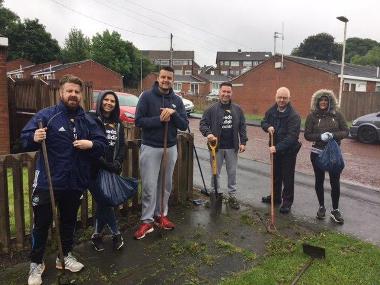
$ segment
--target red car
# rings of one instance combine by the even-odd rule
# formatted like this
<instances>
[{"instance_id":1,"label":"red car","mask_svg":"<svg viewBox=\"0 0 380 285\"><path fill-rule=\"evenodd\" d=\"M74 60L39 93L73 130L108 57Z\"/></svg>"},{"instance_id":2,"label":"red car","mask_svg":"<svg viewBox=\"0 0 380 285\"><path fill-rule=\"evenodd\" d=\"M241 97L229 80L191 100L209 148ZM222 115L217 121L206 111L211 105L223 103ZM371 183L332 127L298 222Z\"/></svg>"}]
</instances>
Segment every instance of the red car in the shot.
<instances>
[{"instance_id":1,"label":"red car","mask_svg":"<svg viewBox=\"0 0 380 285\"><path fill-rule=\"evenodd\" d=\"M134 123L135 119L135 116L136 108L139 98L136 96L132 94L119 92L115 92L118 97L120 108L120 120L125 123ZM98 90L94 90L93 93L93 110L96 110L96 105L97 97L102 91Z\"/></svg>"}]
</instances>

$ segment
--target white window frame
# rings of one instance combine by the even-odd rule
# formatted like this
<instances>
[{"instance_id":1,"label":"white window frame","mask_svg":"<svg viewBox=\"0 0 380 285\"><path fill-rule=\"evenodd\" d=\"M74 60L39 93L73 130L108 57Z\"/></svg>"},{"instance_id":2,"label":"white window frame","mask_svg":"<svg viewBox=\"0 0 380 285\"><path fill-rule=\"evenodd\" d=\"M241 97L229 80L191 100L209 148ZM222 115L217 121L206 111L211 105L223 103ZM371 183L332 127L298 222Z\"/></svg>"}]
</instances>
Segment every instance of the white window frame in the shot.
<instances>
[{"instance_id":1,"label":"white window frame","mask_svg":"<svg viewBox=\"0 0 380 285\"><path fill-rule=\"evenodd\" d=\"M192 94L194 95L198 95L199 93L199 84L197 83L191 83L190 89Z\"/></svg>"},{"instance_id":2,"label":"white window frame","mask_svg":"<svg viewBox=\"0 0 380 285\"><path fill-rule=\"evenodd\" d=\"M236 67L240 66L240 62L238 61L231 61L230 64L230 66Z\"/></svg>"},{"instance_id":3,"label":"white window frame","mask_svg":"<svg viewBox=\"0 0 380 285\"><path fill-rule=\"evenodd\" d=\"M243 67L252 67L253 66L252 61L243 61Z\"/></svg>"},{"instance_id":4,"label":"white window frame","mask_svg":"<svg viewBox=\"0 0 380 285\"><path fill-rule=\"evenodd\" d=\"M173 84L173 88L174 92L181 92L182 90L182 83L180 82L174 82Z\"/></svg>"},{"instance_id":5,"label":"white window frame","mask_svg":"<svg viewBox=\"0 0 380 285\"><path fill-rule=\"evenodd\" d=\"M185 75L191 75L192 73L192 71L190 70L185 70Z\"/></svg>"}]
</instances>

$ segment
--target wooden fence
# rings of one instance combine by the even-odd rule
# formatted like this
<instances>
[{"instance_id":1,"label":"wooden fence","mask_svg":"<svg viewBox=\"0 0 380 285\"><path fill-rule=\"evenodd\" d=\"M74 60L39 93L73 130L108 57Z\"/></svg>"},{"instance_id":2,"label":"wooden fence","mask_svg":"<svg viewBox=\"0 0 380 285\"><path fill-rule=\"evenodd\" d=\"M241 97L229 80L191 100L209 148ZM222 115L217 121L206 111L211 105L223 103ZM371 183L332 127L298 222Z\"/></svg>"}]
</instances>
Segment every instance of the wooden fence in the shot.
<instances>
[{"instance_id":1,"label":"wooden fence","mask_svg":"<svg viewBox=\"0 0 380 285\"><path fill-rule=\"evenodd\" d=\"M54 80L44 81L40 79L21 79L15 80L8 77L8 104L9 110L10 144L12 153L16 153L20 151L20 147L18 145L18 140L21 130L33 115L40 110L46 107L52 106L59 102L59 80ZM92 82L85 82L83 92L82 105L85 110L90 110L92 105Z\"/></svg>"},{"instance_id":2,"label":"wooden fence","mask_svg":"<svg viewBox=\"0 0 380 285\"><path fill-rule=\"evenodd\" d=\"M31 203L31 194L35 168L36 152L24 153L4 155L0 155L0 252L8 253L14 251L25 249L29 244L28 239L33 223L33 219ZM170 201L173 204L183 203L188 199L192 197L193 181L193 150L194 140L192 134L182 132L178 134L178 157L173 179L173 191ZM140 133L133 125L127 125L125 130L126 136L126 151L123 169L123 175L138 178L140 177L139 160L139 152L141 140L133 138ZM92 215L95 203L86 191L80 210L80 218L78 221L79 226L86 228L91 225ZM122 205L132 211L140 208L139 194L133 198L132 204ZM14 225L12 231L10 224Z\"/></svg>"},{"instance_id":3,"label":"wooden fence","mask_svg":"<svg viewBox=\"0 0 380 285\"><path fill-rule=\"evenodd\" d=\"M371 113L378 112L380 111L380 92L343 92L341 108L342 113L344 114L347 121L353 120L360 116Z\"/></svg>"}]
</instances>

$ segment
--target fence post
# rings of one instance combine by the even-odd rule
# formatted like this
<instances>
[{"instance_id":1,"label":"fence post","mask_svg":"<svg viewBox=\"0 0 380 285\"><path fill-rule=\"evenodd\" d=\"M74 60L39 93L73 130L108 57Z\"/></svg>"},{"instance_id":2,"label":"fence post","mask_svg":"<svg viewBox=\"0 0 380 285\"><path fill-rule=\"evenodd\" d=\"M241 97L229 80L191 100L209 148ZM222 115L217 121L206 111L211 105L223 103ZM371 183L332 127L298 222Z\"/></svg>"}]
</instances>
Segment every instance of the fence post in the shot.
<instances>
[{"instance_id":1,"label":"fence post","mask_svg":"<svg viewBox=\"0 0 380 285\"><path fill-rule=\"evenodd\" d=\"M22 166L20 160L20 155L8 155L6 159L6 165L10 166L12 170L13 187L14 205L15 229L16 233L15 232L16 240L16 247L19 249L23 249L25 244L24 240L25 236L25 225L24 204L23 189Z\"/></svg>"},{"instance_id":2,"label":"fence post","mask_svg":"<svg viewBox=\"0 0 380 285\"><path fill-rule=\"evenodd\" d=\"M0 249L4 252L8 253L10 250L10 226L9 219L8 188L7 173L7 169L5 165L5 160L6 156L0 156L0 213L0 241L1 245Z\"/></svg>"}]
</instances>

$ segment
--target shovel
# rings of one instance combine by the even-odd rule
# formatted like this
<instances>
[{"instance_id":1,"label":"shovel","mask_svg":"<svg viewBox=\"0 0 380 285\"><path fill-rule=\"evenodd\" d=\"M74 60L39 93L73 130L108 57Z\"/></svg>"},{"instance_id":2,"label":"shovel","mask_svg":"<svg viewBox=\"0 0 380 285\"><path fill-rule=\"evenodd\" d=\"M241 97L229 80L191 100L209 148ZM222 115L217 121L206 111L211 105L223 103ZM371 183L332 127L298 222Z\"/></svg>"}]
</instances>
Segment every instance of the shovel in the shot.
<instances>
[{"instance_id":1,"label":"shovel","mask_svg":"<svg viewBox=\"0 0 380 285\"><path fill-rule=\"evenodd\" d=\"M223 194L218 192L217 170L217 163L216 154L217 140L213 141L215 142L208 142L208 146L211 152L212 168L213 176L214 192L210 192L210 197L211 207L215 214L220 214L222 206L223 198Z\"/></svg>"},{"instance_id":2,"label":"shovel","mask_svg":"<svg viewBox=\"0 0 380 285\"><path fill-rule=\"evenodd\" d=\"M54 222L56 227L55 234L56 241L58 245L59 257L62 267L62 273L58 278L58 284L69 284L72 282L70 281L65 280L65 265L63 252L61 240L60 229L60 221L58 217L53 189L49 164L48 159L47 149L45 140L43 140L42 143L42 151L44 159L45 169L48 182L50 198L51 202L52 211ZM40 129L43 128L42 121L38 121L38 126Z\"/></svg>"},{"instance_id":3,"label":"shovel","mask_svg":"<svg viewBox=\"0 0 380 285\"><path fill-rule=\"evenodd\" d=\"M299 280L304 272L310 267L315 259L324 259L325 257L325 248L320 247L307 244L303 244L303 253L311 257L309 260L303 267L299 272L296 277L291 284L292 285L296 285Z\"/></svg>"},{"instance_id":4,"label":"shovel","mask_svg":"<svg viewBox=\"0 0 380 285\"><path fill-rule=\"evenodd\" d=\"M270 209L271 219L268 224L267 229L268 232L273 232L277 231L276 227L275 226L275 220L274 201L274 154L272 153L270 154L271 168L271 207ZM272 146L274 145L274 141L273 134L270 133L270 146Z\"/></svg>"},{"instance_id":5,"label":"shovel","mask_svg":"<svg viewBox=\"0 0 380 285\"><path fill-rule=\"evenodd\" d=\"M164 131L163 152L161 166L161 189L160 214L160 218L161 216L159 228L162 236L164 231L163 221L162 217L164 216L164 199L166 184L166 179L167 159L167 147L168 127L168 122L165 122Z\"/></svg>"}]
</instances>

